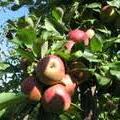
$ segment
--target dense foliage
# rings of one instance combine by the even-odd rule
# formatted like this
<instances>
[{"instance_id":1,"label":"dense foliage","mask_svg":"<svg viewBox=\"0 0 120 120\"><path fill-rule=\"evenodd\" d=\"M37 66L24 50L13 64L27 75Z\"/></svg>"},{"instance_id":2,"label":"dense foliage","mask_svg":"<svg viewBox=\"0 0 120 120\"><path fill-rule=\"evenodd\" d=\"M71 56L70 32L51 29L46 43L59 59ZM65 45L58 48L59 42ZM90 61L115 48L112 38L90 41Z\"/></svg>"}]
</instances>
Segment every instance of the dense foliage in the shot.
<instances>
[{"instance_id":1,"label":"dense foliage","mask_svg":"<svg viewBox=\"0 0 120 120\"><path fill-rule=\"evenodd\" d=\"M0 63L0 80L2 81L2 85L0 85L0 120L21 120L23 119L32 120L81 120L85 119L92 120L119 120L120 118L120 50L120 0L65 0L67 1L61 0L38 0L34 1L30 0L17 0L13 1L11 0L0 2L0 6L12 5L8 8L12 10L18 10L22 5L27 5L29 12L28 16L25 16L14 21L8 21L8 30L6 30L6 36L13 47L10 53L10 57L4 61ZM33 101L29 100L23 92L21 92L21 82L29 76L36 76L36 68L39 61L46 56L52 54L57 55L64 61L66 73L69 73L77 82L77 89L72 97L72 101L70 109L66 111L55 113L46 112L41 105L41 101ZM67 49L66 44L69 40L70 36L70 31L75 29L79 29L85 33L89 30L93 30L89 33L92 37L85 38L79 42L75 42L70 50ZM40 82L39 85L44 89L49 86L46 86ZM87 39L87 45L84 39Z\"/></svg>"}]
</instances>

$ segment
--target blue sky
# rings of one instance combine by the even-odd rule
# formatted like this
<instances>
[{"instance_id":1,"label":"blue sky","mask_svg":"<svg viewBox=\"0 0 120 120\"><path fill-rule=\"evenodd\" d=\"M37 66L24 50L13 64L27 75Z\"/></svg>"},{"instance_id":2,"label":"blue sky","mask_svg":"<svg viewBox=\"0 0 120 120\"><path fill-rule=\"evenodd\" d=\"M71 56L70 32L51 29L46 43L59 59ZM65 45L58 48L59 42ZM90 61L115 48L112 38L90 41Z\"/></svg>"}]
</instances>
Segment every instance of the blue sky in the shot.
<instances>
[{"instance_id":1,"label":"blue sky","mask_svg":"<svg viewBox=\"0 0 120 120\"><path fill-rule=\"evenodd\" d=\"M5 26L7 21L10 20L14 20L20 17L28 15L29 11L28 11L27 7L24 6L22 7L16 11L12 11L7 8L3 7L5 8L0 7L0 33L3 33L3 29ZM5 36L0 34L0 50L1 48L0 53L0 61L5 59L5 56L6 55L7 57L8 53L8 45L11 45L9 44L8 44L6 38L3 37ZM6 54L4 55L2 52L2 51L4 51L4 53Z\"/></svg>"},{"instance_id":2,"label":"blue sky","mask_svg":"<svg viewBox=\"0 0 120 120\"><path fill-rule=\"evenodd\" d=\"M16 11L12 11L6 8L0 8L0 25L6 24L4 23L9 19L14 20L19 17L21 17L28 14L28 10L27 7L24 6L22 7Z\"/></svg>"}]
</instances>

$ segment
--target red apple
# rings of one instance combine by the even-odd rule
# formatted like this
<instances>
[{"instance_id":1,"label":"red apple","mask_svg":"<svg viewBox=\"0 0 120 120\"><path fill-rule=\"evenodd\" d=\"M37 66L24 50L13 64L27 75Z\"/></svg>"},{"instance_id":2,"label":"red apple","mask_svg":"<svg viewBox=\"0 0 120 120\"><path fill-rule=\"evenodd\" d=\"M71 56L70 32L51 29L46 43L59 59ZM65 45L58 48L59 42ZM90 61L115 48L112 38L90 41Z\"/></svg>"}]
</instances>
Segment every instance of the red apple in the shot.
<instances>
[{"instance_id":1,"label":"red apple","mask_svg":"<svg viewBox=\"0 0 120 120\"><path fill-rule=\"evenodd\" d=\"M65 45L65 48L69 51L67 52L71 52L71 50L75 43L73 40L68 40Z\"/></svg>"},{"instance_id":2,"label":"red apple","mask_svg":"<svg viewBox=\"0 0 120 120\"><path fill-rule=\"evenodd\" d=\"M65 75L65 67L63 62L60 57L59 57L55 55L49 55L40 60L40 62L38 63L36 71L38 76L40 79L40 81L48 85L52 85L57 83L61 83L60 82Z\"/></svg>"},{"instance_id":3,"label":"red apple","mask_svg":"<svg viewBox=\"0 0 120 120\"><path fill-rule=\"evenodd\" d=\"M88 35L89 39L92 39L94 37L95 33L95 31L94 30L90 28L90 29L87 30L86 33Z\"/></svg>"},{"instance_id":4,"label":"red apple","mask_svg":"<svg viewBox=\"0 0 120 120\"><path fill-rule=\"evenodd\" d=\"M112 22L116 19L117 15L116 11L115 11L114 7L113 7L109 5L104 5L106 6L102 6L101 11L100 17L103 22L107 23Z\"/></svg>"},{"instance_id":5,"label":"red apple","mask_svg":"<svg viewBox=\"0 0 120 120\"><path fill-rule=\"evenodd\" d=\"M73 30L71 30L68 34L69 39L75 41L73 42L81 43L79 42L84 42L85 45L88 45L88 40L89 40L87 35L83 30L75 29Z\"/></svg>"},{"instance_id":6,"label":"red apple","mask_svg":"<svg viewBox=\"0 0 120 120\"><path fill-rule=\"evenodd\" d=\"M40 88L38 88L37 84L33 76L30 76L24 80L21 85L21 89L23 93L24 92L27 96L28 94L28 98L31 100L35 101L39 101L40 100L42 95L41 96L41 92Z\"/></svg>"},{"instance_id":7,"label":"red apple","mask_svg":"<svg viewBox=\"0 0 120 120\"><path fill-rule=\"evenodd\" d=\"M66 91L72 96L74 93L76 88L76 84L72 79L69 74L66 74L64 78L63 77L62 82L65 86Z\"/></svg>"},{"instance_id":8,"label":"red apple","mask_svg":"<svg viewBox=\"0 0 120 120\"><path fill-rule=\"evenodd\" d=\"M48 88L44 93L42 99L42 104L44 109L48 112L59 112L68 110L70 107L71 102L71 98L70 96L65 89L66 88L62 85L60 84L56 84L58 85L55 85L51 87Z\"/></svg>"}]
</instances>

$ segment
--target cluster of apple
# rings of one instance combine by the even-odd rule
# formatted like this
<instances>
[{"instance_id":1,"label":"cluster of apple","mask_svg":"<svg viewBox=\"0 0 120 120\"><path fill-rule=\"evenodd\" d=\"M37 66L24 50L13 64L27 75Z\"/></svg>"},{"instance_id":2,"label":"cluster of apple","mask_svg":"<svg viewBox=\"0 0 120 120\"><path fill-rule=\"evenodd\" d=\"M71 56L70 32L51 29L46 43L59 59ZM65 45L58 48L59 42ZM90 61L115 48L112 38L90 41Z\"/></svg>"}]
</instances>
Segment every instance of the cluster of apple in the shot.
<instances>
[{"instance_id":1,"label":"cluster of apple","mask_svg":"<svg viewBox=\"0 0 120 120\"><path fill-rule=\"evenodd\" d=\"M28 95L29 99L36 101L42 100L41 101L43 107L46 111L57 112L64 110L68 110L70 106L71 102L71 96L72 96L74 92L76 87L76 83L73 82L69 74L66 74L65 70L65 66L64 63L61 58L55 55L48 55L39 61L37 66L36 69L36 74L39 79L39 81L47 86L48 87L44 90L46 91L42 91L42 88L38 84L36 79L34 78L36 77L31 76L27 78L23 81L21 86L24 93Z\"/></svg>"},{"instance_id":2,"label":"cluster of apple","mask_svg":"<svg viewBox=\"0 0 120 120\"><path fill-rule=\"evenodd\" d=\"M76 43L84 43L85 46L88 46L89 44L89 40L92 39L95 34L94 30L92 29L88 29L85 33L85 31L78 29L74 29L76 30L71 30L68 35L69 40L67 42L65 46L70 53L72 48Z\"/></svg>"},{"instance_id":3,"label":"cluster of apple","mask_svg":"<svg viewBox=\"0 0 120 120\"><path fill-rule=\"evenodd\" d=\"M85 67L85 65L79 62L79 63L75 61L72 63L69 71L66 68L66 66L64 62L59 56L55 55L48 55L43 58L39 60L35 69L36 75L37 76L30 76L23 81L21 85L21 88L23 92L27 95L29 99L35 101L40 101L41 99L41 103L44 109L49 112L54 112L65 111L69 109L71 104L72 98L73 95L77 87L77 85L78 81L75 78L85 79L87 73L84 73L84 75L83 75L83 71L80 70L80 67ZM85 44L88 43L88 38L89 40L88 34L92 33L91 36L93 36L93 32L92 30L88 30L87 32L77 29L74 30L70 31L68 35L69 39L67 43L66 44L66 48L70 51L73 45L77 42L84 42ZM40 83L44 84L46 87L43 91L43 89L40 84ZM72 42L72 46L69 44L67 44L71 42L70 41Z\"/></svg>"}]
</instances>

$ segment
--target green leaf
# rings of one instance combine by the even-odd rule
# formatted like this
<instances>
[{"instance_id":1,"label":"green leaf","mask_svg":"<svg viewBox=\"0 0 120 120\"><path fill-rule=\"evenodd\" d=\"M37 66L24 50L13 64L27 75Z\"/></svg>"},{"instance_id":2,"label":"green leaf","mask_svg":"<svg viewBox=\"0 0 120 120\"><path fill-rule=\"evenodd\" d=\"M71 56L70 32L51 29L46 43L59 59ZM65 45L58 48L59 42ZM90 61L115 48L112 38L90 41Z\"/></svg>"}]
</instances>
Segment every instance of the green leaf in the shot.
<instances>
[{"instance_id":1,"label":"green leaf","mask_svg":"<svg viewBox=\"0 0 120 120\"><path fill-rule=\"evenodd\" d=\"M50 31L57 32L57 31L54 27L52 23L46 18L45 21L45 26L44 26L47 31Z\"/></svg>"},{"instance_id":2,"label":"green leaf","mask_svg":"<svg viewBox=\"0 0 120 120\"><path fill-rule=\"evenodd\" d=\"M33 52L36 57L40 57L41 50L41 46L43 42L44 41L40 38L36 39L33 43L33 47L32 48Z\"/></svg>"},{"instance_id":3,"label":"green leaf","mask_svg":"<svg viewBox=\"0 0 120 120\"><path fill-rule=\"evenodd\" d=\"M95 36L90 42L90 49L94 52L101 52L102 50L103 45L102 42L98 37L99 36Z\"/></svg>"},{"instance_id":4,"label":"green leaf","mask_svg":"<svg viewBox=\"0 0 120 120\"><path fill-rule=\"evenodd\" d=\"M25 17L25 21L32 27L34 27L34 23L31 17Z\"/></svg>"},{"instance_id":5,"label":"green leaf","mask_svg":"<svg viewBox=\"0 0 120 120\"><path fill-rule=\"evenodd\" d=\"M114 70L110 70L111 75L116 76L120 81L120 71Z\"/></svg>"},{"instance_id":6,"label":"green leaf","mask_svg":"<svg viewBox=\"0 0 120 120\"><path fill-rule=\"evenodd\" d=\"M95 75L97 79L98 84L101 86L105 86L109 84L110 83L110 79L99 74L95 73Z\"/></svg>"},{"instance_id":7,"label":"green leaf","mask_svg":"<svg viewBox=\"0 0 120 120\"><path fill-rule=\"evenodd\" d=\"M107 1L107 2L110 6L114 6L115 7L120 8L120 1L118 0L113 0L111 1Z\"/></svg>"},{"instance_id":8,"label":"green leaf","mask_svg":"<svg viewBox=\"0 0 120 120\"><path fill-rule=\"evenodd\" d=\"M0 110L1 110L9 106L10 105L21 102L21 101L25 100L26 97L22 94L8 93L0 93Z\"/></svg>"},{"instance_id":9,"label":"green leaf","mask_svg":"<svg viewBox=\"0 0 120 120\"><path fill-rule=\"evenodd\" d=\"M0 118L3 116L6 111L6 109L2 109L1 111L0 109Z\"/></svg>"},{"instance_id":10,"label":"green leaf","mask_svg":"<svg viewBox=\"0 0 120 120\"><path fill-rule=\"evenodd\" d=\"M65 60L68 60L68 62L71 58L70 54L66 51L55 51L54 54L58 55Z\"/></svg>"},{"instance_id":11,"label":"green leaf","mask_svg":"<svg viewBox=\"0 0 120 120\"><path fill-rule=\"evenodd\" d=\"M62 22L62 18L64 13L63 9L61 7L57 7L52 10L52 15L58 22Z\"/></svg>"},{"instance_id":12,"label":"green leaf","mask_svg":"<svg viewBox=\"0 0 120 120\"><path fill-rule=\"evenodd\" d=\"M43 58L48 52L48 41L46 41L42 44L41 49L41 58Z\"/></svg>"},{"instance_id":13,"label":"green leaf","mask_svg":"<svg viewBox=\"0 0 120 120\"><path fill-rule=\"evenodd\" d=\"M107 66L111 69L116 70L120 70L120 61L116 61L118 62L108 63Z\"/></svg>"},{"instance_id":14,"label":"green leaf","mask_svg":"<svg viewBox=\"0 0 120 120\"><path fill-rule=\"evenodd\" d=\"M87 8L101 8L101 4L99 3L92 3L88 5L87 4Z\"/></svg>"},{"instance_id":15,"label":"green leaf","mask_svg":"<svg viewBox=\"0 0 120 120\"><path fill-rule=\"evenodd\" d=\"M97 56L92 53L90 53L90 52L86 50L87 51L84 51L83 57L85 58L90 62L101 62L101 59L98 59Z\"/></svg>"},{"instance_id":16,"label":"green leaf","mask_svg":"<svg viewBox=\"0 0 120 120\"><path fill-rule=\"evenodd\" d=\"M2 70L2 71L7 69L10 65L6 63L2 62L0 62L0 70Z\"/></svg>"},{"instance_id":17,"label":"green leaf","mask_svg":"<svg viewBox=\"0 0 120 120\"><path fill-rule=\"evenodd\" d=\"M31 27L26 27L28 28L24 28L19 30L18 29L17 36L19 40L20 42L21 40L21 43L25 44L28 48L32 48L33 41L36 39L36 35L35 30Z\"/></svg>"},{"instance_id":18,"label":"green leaf","mask_svg":"<svg viewBox=\"0 0 120 120\"><path fill-rule=\"evenodd\" d=\"M23 56L22 57L26 58L31 61L34 61L35 60L35 56L34 56L33 52L28 50L28 52L26 49L26 51L20 48L19 48L17 49L16 49L19 55Z\"/></svg>"},{"instance_id":19,"label":"green leaf","mask_svg":"<svg viewBox=\"0 0 120 120\"><path fill-rule=\"evenodd\" d=\"M74 57L78 58L82 57L83 54L82 51L79 50L75 52L71 55Z\"/></svg>"}]
</instances>

